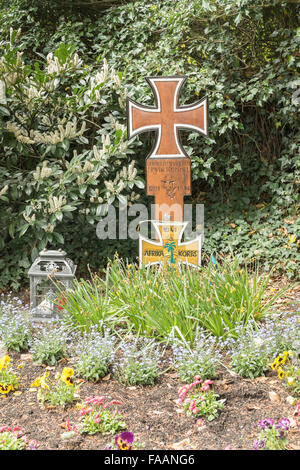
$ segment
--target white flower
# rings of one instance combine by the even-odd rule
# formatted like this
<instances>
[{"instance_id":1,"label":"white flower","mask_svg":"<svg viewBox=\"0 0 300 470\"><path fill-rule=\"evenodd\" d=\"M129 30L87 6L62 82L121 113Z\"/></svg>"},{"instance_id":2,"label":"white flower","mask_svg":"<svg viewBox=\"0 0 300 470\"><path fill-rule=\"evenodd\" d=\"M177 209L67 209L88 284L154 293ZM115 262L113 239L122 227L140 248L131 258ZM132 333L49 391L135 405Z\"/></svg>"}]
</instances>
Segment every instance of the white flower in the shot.
<instances>
[{"instance_id":1,"label":"white flower","mask_svg":"<svg viewBox=\"0 0 300 470\"><path fill-rule=\"evenodd\" d=\"M4 195L7 191L8 189L8 185L5 185L0 191L0 196Z\"/></svg>"}]
</instances>

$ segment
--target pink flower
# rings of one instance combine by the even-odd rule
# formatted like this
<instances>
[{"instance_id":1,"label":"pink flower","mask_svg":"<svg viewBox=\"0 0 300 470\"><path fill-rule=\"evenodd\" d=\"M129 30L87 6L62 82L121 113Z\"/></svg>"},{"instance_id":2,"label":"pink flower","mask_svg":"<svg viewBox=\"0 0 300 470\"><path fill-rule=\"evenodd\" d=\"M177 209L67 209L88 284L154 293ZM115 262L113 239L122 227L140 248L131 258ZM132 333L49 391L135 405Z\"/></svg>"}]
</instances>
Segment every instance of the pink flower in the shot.
<instances>
[{"instance_id":1,"label":"pink flower","mask_svg":"<svg viewBox=\"0 0 300 470\"><path fill-rule=\"evenodd\" d=\"M197 414L199 412L199 408L195 407L194 407L192 411L194 413L192 414Z\"/></svg>"},{"instance_id":2,"label":"pink flower","mask_svg":"<svg viewBox=\"0 0 300 470\"><path fill-rule=\"evenodd\" d=\"M105 399L105 397L103 396L97 396L93 398L91 402L94 404L98 405L102 405Z\"/></svg>"},{"instance_id":3,"label":"pink flower","mask_svg":"<svg viewBox=\"0 0 300 470\"><path fill-rule=\"evenodd\" d=\"M88 407L88 408L83 407L80 411L80 416L82 416L86 414L88 414L93 411L93 408L92 407Z\"/></svg>"},{"instance_id":4,"label":"pink flower","mask_svg":"<svg viewBox=\"0 0 300 470\"><path fill-rule=\"evenodd\" d=\"M196 425L199 427L205 426L205 422L204 420L200 418L200 420L199 418L196 422Z\"/></svg>"},{"instance_id":5,"label":"pink flower","mask_svg":"<svg viewBox=\"0 0 300 470\"><path fill-rule=\"evenodd\" d=\"M2 432L11 431L12 429L6 425L2 426L0 429L0 434Z\"/></svg>"},{"instance_id":6,"label":"pink flower","mask_svg":"<svg viewBox=\"0 0 300 470\"><path fill-rule=\"evenodd\" d=\"M90 404L94 398L95 397L89 397L85 399L84 404Z\"/></svg>"},{"instance_id":7,"label":"pink flower","mask_svg":"<svg viewBox=\"0 0 300 470\"><path fill-rule=\"evenodd\" d=\"M204 383L201 388L203 392L204 391L208 391L210 388L209 384L206 384Z\"/></svg>"},{"instance_id":8,"label":"pink flower","mask_svg":"<svg viewBox=\"0 0 300 470\"><path fill-rule=\"evenodd\" d=\"M201 376L200 375L196 375L195 377L194 375L194 381L197 381L202 382Z\"/></svg>"},{"instance_id":9,"label":"pink flower","mask_svg":"<svg viewBox=\"0 0 300 470\"><path fill-rule=\"evenodd\" d=\"M195 407L195 400L192 400L190 404L189 409L191 412Z\"/></svg>"},{"instance_id":10,"label":"pink flower","mask_svg":"<svg viewBox=\"0 0 300 470\"><path fill-rule=\"evenodd\" d=\"M122 405L122 402L121 402L117 400L113 400L103 406L104 409L108 408L107 407L111 405L116 404Z\"/></svg>"},{"instance_id":11,"label":"pink flower","mask_svg":"<svg viewBox=\"0 0 300 470\"><path fill-rule=\"evenodd\" d=\"M225 450L232 450L232 447L233 446L229 445L225 447Z\"/></svg>"}]
</instances>

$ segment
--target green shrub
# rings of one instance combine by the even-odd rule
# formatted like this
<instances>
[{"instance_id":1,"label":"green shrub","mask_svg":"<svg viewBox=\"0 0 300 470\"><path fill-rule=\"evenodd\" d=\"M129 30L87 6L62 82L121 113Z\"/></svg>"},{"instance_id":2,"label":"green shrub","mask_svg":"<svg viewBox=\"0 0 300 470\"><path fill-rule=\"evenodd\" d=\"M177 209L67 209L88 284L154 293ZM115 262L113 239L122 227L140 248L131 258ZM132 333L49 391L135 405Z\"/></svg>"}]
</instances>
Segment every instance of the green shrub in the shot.
<instances>
[{"instance_id":1,"label":"green shrub","mask_svg":"<svg viewBox=\"0 0 300 470\"><path fill-rule=\"evenodd\" d=\"M260 260L261 266L270 271L273 267L291 277L299 276L299 192L297 188L300 176L299 141L299 31L297 2L268 1L194 0L161 0L114 3L114 8L102 9L108 2L85 2L84 6L58 0L41 7L38 0L4 1L0 13L1 64L0 79L6 81L6 93L1 94L0 121L0 146L3 156L0 166L1 261L0 288L7 285L18 287L32 260L46 244L59 248L63 246L80 267L88 263L97 270L116 250L125 257L134 258L137 250L134 241L104 240L100 250L94 224L100 219L98 208L102 198L104 203L124 197L135 198L132 192L144 186L139 176L131 180L121 178L125 186L118 194L120 180L116 181L114 192L106 190L105 182L114 181L124 165L127 169L133 161L144 177L144 161L154 136L143 135L126 147L124 98L127 92L140 103L153 104L153 96L144 76L186 74L189 78L180 98L182 104L194 101L204 95L208 95L210 112L209 138L205 139L194 133L183 133L183 144L192 161L193 196L185 201L205 204L205 253L228 253L230 248L247 258ZM108 79L93 86L91 82L104 64L108 63ZM55 201L62 209L51 213L50 201ZM53 137L60 133L59 141L43 143L43 139ZM74 124L63 140L67 124L64 119ZM22 37L16 39L16 30L22 23ZM62 71L54 72L56 58ZM106 154L102 161L96 160L102 151ZM10 28L14 30L8 43Z\"/></svg>"},{"instance_id":2,"label":"green shrub","mask_svg":"<svg viewBox=\"0 0 300 470\"><path fill-rule=\"evenodd\" d=\"M8 236L13 241L8 250L8 258L12 264L5 263L5 258L1 259L0 267L5 267L4 274L5 283L11 281L12 269L26 269L47 244L60 247L64 245L64 232L70 229L73 237L77 230L82 235L80 227L89 224L96 240L96 225L107 212L108 205L135 201L139 197L132 189L145 187L138 174L132 156L133 150L128 148L124 113L127 91L122 82L122 75L113 70L105 60L92 66L86 66L72 45L61 44L43 60L30 65L23 56L19 46L19 32L12 31L0 61L0 80L6 85L0 108L2 127L0 135L0 146L6 157L5 165L0 166L0 191L1 217L5 228L0 237L0 249L4 248ZM9 251L15 244L19 257L11 261ZM20 274L18 270L14 274L13 284L17 287Z\"/></svg>"}]
</instances>

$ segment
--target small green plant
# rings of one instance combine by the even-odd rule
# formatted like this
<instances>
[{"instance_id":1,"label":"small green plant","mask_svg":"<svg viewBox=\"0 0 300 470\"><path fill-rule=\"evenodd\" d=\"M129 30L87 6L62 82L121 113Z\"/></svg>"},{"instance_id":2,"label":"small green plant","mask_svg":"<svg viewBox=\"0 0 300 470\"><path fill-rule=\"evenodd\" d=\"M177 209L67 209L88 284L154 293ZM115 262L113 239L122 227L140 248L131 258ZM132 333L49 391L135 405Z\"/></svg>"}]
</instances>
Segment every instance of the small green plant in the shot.
<instances>
[{"instance_id":1,"label":"small green plant","mask_svg":"<svg viewBox=\"0 0 300 470\"><path fill-rule=\"evenodd\" d=\"M159 374L159 365L161 362L161 353L158 348L158 345L152 340L146 338L140 340L138 339L124 342L120 347L123 356L113 365L113 370L120 382L126 385L153 385Z\"/></svg>"},{"instance_id":2,"label":"small green plant","mask_svg":"<svg viewBox=\"0 0 300 470\"><path fill-rule=\"evenodd\" d=\"M105 403L105 397L103 396L88 397L83 403L80 410L80 420L79 431L81 434L85 433L91 435L95 434L99 432L104 435L109 434L114 434L119 431L126 429L126 425L121 414L120 414L115 406L113 412L107 408L116 405L121 405L121 402L117 400L113 400L109 402Z\"/></svg>"},{"instance_id":3,"label":"small green plant","mask_svg":"<svg viewBox=\"0 0 300 470\"><path fill-rule=\"evenodd\" d=\"M260 430L258 437L253 444L253 450L286 450L288 442L287 436L290 425L290 421L286 418L282 419L277 425L272 418L268 418L260 421L257 426Z\"/></svg>"},{"instance_id":4,"label":"small green plant","mask_svg":"<svg viewBox=\"0 0 300 470\"><path fill-rule=\"evenodd\" d=\"M218 415L218 411L223 409L225 400L224 399L218 400L219 396L209 386L214 382L210 380L203 382L200 376L195 376L193 382L182 387L179 392L179 398L176 403L182 405L186 411L188 415L193 415L198 418L202 417L206 417L208 421L214 420ZM189 397L186 396L190 391L191 393Z\"/></svg>"},{"instance_id":5,"label":"small green plant","mask_svg":"<svg viewBox=\"0 0 300 470\"><path fill-rule=\"evenodd\" d=\"M105 329L103 334L93 327L92 326L89 333L85 333L79 338L74 350L75 356L78 358L75 364L75 368L77 373L86 380L96 381L108 374L110 364L111 364L114 358L115 341L115 337L111 335L110 330Z\"/></svg>"},{"instance_id":6,"label":"small green plant","mask_svg":"<svg viewBox=\"0 0 300 470\"><path fill-rule=\"evenodd\" d=\"M54 325L46 327L41 328L36 337L33 338L32 344L30 349L33 355L33 361L39 364L44 364L52 366L57 364L62 358L66 357L68 349L68 342L71 337L70 332L64 325L60 325L54 324Z\"/></svg>"},{"instance_id":7,"label":"small green plant","mask_svg":"<svg viewBox=\"0 0 300 470\"><path fill-rule=\"evenodd\" d=\"M241 350L232 354L231 366L236 373L243 377L252 379L256 377L262 376L267 369L268 371L268 358L265 354L261 355L254 351Z\"/></svg>"},{"instance_id":8,"label":"small green plant","mask_svg":"<svg viewBox=\"0 0 300 470\"><path fill-rule=\"evenodd\" d=\"M63 407L74 402L78 389L78 388L74 386L72 376L73 378L74 373L73 369L69 368L64 368L61 374L57 373L55 377L55 382L50 382L49 378L50 374L46 371L43 376L37 377L31 385L32 388L38 388L37 398L43 405L46 403L53 406L61 406Z\"/></svg>"}]
</instances>

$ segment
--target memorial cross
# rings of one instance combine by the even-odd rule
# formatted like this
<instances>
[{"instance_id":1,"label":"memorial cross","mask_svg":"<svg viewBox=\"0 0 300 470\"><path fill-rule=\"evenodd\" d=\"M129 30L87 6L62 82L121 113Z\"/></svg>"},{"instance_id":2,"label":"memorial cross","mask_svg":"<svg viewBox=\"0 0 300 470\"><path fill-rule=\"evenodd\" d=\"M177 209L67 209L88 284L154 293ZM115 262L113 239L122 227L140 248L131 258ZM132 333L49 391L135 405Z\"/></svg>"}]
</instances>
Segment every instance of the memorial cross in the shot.
<instances>
[{"instance_id":1,"label":"memorial cross","mask_svg":"<svg viewBox=\"0 0 300 470\"><path fill-rule=\"evenodd\" d=\"M190 105L179 106L178 102L180 91L187 78L183 76L176 76L172 77L151 77L146 79L154 92L156 106L141 105L127 97L127 128L128 140L140 133L153 130L157 133L156 141L151 152L146 161L147 194L155 196L155 220L166 220L183 221L183 196L191 194L191 166L190 159L182 146L178 131L187 129L208 135L207 101L206 97Z\"/></svg>"}]
</instances>

